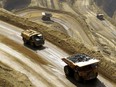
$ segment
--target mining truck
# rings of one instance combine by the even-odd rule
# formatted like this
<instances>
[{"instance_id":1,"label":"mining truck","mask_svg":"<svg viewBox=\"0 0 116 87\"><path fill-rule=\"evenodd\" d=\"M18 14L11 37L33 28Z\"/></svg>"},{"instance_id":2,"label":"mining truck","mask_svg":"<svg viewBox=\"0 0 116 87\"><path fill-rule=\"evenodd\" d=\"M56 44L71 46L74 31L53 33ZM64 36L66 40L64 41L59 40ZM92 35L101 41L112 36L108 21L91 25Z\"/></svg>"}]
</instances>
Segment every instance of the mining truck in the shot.
<instances>
[{"instance_id":1,"label":"mining truck","mask_svg":"<svg viewBox=\"0 0 116 87\"><path fill-rule=\"evenodd\" d=\"M43 35L41 33L31 29L26 30L22 31L21 35L24 42L24 44L28 44L34 47L41 47L45 42Z\"/></svg>"},{"instance_id":2,"label":"mining truck","mask_svg":"<svg viewBox=\"0 0 116 87\"><path fill-rule=\"evenodd\" d=\"M97 78L98 74L98 69L97 71L98 67L98 64L99 60L94 58L92 58L87 55L82 53L83 54L78 53L78 54L73 55L66 58L62 58L62 60L68 65L64 66L64 71L66 76L68 77L71 76L69 77L74 77L77 82L90 80L93 79Z\"/></svg>"},{"instance_id":3,"label":"mining truck","mask_svg":"<svg viewBox=\"0 0 116 87\"><path fill-rule=\"evenodd\" d=\"M42 20L45 21L53 21L51 20L52 14L51 13L42 12Z\"/></svg>"},{"instance_id":4,"label":"mining truck","mask_svg":"<svg viewBox=\"0 0 116 87\"><path fill-rule=\"evenodd\" d=\"M97 14L97 18L101 20L104 20L104 14Z\"/></svg>"}]
</instances>

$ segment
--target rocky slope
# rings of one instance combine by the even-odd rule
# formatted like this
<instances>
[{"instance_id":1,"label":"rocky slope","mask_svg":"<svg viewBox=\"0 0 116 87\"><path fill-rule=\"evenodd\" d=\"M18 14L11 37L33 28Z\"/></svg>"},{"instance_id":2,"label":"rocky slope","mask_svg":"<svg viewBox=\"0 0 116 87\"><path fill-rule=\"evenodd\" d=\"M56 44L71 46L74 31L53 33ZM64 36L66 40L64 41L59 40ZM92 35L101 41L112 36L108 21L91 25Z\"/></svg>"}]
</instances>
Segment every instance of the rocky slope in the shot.
<instances>
[{"instance_id":1,"label":"rocky slope","mask_svg":"<svg viewBox=\"0 0 116 87\"><path fill-rule=\"evenodd\" d=\"M116 23L116 12L114 12L114 14L112 18L113 18Z\"/></svg>"},{"instance_id":2,"label":"rocky slope","mask_svg":"<svg viewBox=\"0 0 116 87\"><path fill-rule=\"evenodd\" d=\"M25 75L21 74L21 73L14 70L5 65L0 62L0 87L34 87L32 84Z\"/></svg>"}]
</instances>

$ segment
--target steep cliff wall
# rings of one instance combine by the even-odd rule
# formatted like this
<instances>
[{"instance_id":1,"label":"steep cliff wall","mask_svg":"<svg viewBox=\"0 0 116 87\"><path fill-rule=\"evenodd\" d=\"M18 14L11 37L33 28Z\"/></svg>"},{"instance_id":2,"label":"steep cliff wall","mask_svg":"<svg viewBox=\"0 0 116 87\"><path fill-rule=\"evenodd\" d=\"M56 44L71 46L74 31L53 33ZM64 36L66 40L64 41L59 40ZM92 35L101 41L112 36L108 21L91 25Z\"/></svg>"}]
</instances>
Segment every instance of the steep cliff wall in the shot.
<instances>
[{"instance_id":1,"label":"steep cliff wall","mask_svg":"<svg viewBox=\"0 0 116 87\"><path fill-rule=\"evenodd\" d=\"M116 11L115 11L113 16L112 18L116 23Z\"/></svg>"},{"instance_id":2,"label":"steep cliff wall","mask_svg":"<svg viewBox=\"0 0 116 87\"><path fill-rule=\"evenodd\" d=\"M37 6L46 8L53 9L61 10L61 2L66 1L64 0L38 0L37 2L34 0L32 0L31 6Z\"/></svg>"},{"instance_id":3,"label":"steep cliff wall","mask_svg":"<svg viewBox=\"0 0 116 87\"><path fill-rule=\"evenodd\" d=\"M3 0L3 8L8 9L6 10L11 10L21 8L28 6L31 2L31 0Z\"/></svg>"},{"instance_id":4,"label":"steep cliff wall","mask_svg":"<svg viewBox=\"0 0 116 87\"><path fill-rule=\"evenodd\" d=\"M39 1L35 0L0 0L1 1L3 1L3 7L8 10L11 10L21 8L26 7L31 4L32 5L33 5L46 8L53 9L61 10L62 9L61 2L68 1L66 2L70 2L71 6L74 2L75 4L75 0L37 0ZM98 6L104 10L110 17L113 17L114 14L116 9L116 0L94 0Z\"/></svg>"},{"instance_id":5,"label":"steep cliff wall","mask_svg":"<svg viewBox=\"0 0 116 87\"><path fill-rule=\"evenodd\" d=\"M98 6L104 10L110 17L113 17L114 13L116 10L116 0L94 0Z\"/></svg>"}]
</instances>

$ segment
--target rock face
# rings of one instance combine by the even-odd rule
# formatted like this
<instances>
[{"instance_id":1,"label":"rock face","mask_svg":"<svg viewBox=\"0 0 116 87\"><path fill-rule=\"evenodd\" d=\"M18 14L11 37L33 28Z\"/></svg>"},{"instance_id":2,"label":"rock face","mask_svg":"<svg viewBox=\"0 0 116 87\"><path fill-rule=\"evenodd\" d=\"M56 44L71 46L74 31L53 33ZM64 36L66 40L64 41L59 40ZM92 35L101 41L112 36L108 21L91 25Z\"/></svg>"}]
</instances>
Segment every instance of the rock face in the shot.
<instances>
[{"instance_id":1,"label":"rock face","mask_svg":"<svg viewBox=\"0 0 116 87\"><path fill-rule=\"evenodd\" d=\"M116 10L113 15L112 20L113 18L116 23Z\"/></svg>"},{"instance_id":2,"label":"rock face","mask_svg":"<svg viewBox=\"0 0 116 87\"><path fill-rule=\"evenodd\" d=\"M29 5L30 2L31 4L31 0L3 0L3 7L8 10L11 10L25 7Z\"/></svg>"},{"instance_id":3,"label":"rock face","mask_svg":"<svg viewBox=\"0 0 116 87\"><path fill-rule=\"evenodd\" d=\"M38 0L38 2L37 2L39 7L42 7L51 9L55 9L60 10L61 6L61 4L60 3L66 0ZM33 1L35 0L31 0Z\"/></svg>"},{"instance_id":4,"label":"rock face","mask_svg":"<svg viewBox=\"0 0 116 87\"><path fill-rule=\"evenodd\" d=\"M116 0L94 0L98 6L104 10L110 17L114 17L113 16L116 10Z\"/></svg>"}]
</instances>

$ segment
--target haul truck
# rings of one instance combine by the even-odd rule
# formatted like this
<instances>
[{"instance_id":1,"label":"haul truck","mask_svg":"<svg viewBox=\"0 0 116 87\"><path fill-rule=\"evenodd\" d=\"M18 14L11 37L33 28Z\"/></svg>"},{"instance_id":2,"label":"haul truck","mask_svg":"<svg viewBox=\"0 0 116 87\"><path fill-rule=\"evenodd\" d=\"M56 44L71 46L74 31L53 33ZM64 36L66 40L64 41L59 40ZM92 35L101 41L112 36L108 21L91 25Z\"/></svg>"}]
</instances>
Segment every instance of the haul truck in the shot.
<instances>
[{"instance_id":1,"label":"haul truck","mask_svg":"<svg viewBox=\"0 0 116 87\"><path fill-rule=\"evenodd\" d=\"M97 78L98 74L98 69L97 71L98 65L99 60L98 60L94 58L92 58L85 54L76 54L74 55L66 58L62 58L62 60L68 65L64 66L64 71L66 76L68 77L69 76L73 76L76 80L76 81L80 82L78 81L84 81L93 79Z\"/></svg>"},{"instance_id":2,"label":"haul truck","mask_svg":"<svg viewBox=\"0 0 116 87\"><path fill-rule=\"evenodd\" d=\"M52 14L51 13L42 12L42 20L45 21L53 21L51 20Z\"/></svg>"},{"instance_id":3,"label":"haul truck","mask_svg":"<svg viewBox=\"0 0 116 87\"><path fill-rule=\"evenodd\" d=\"M43 35L39 32L35 31L31 29L23 31L22 31L21 35L24 42L24 44L28 44L34 47L41 47L45 42Z\"/></svg>"},{"instance_id":4,"label":"haul truck","mask_svg":"<svg viewBox=\"0 0 116 87\"><path fill-rule=\"evenodd\" d=\"M104 20L104 14L97 14L97 18L101 20Z\"/></svg>"}]
</instances>

